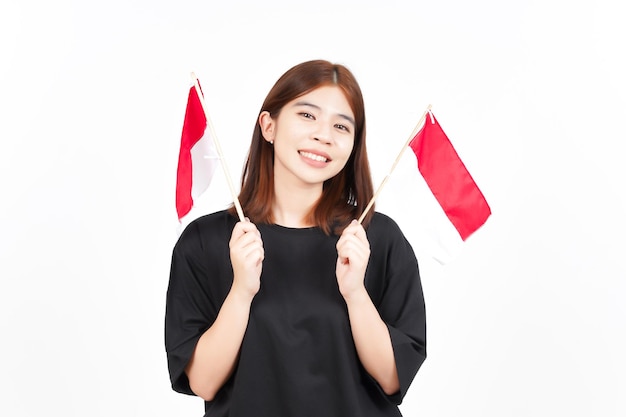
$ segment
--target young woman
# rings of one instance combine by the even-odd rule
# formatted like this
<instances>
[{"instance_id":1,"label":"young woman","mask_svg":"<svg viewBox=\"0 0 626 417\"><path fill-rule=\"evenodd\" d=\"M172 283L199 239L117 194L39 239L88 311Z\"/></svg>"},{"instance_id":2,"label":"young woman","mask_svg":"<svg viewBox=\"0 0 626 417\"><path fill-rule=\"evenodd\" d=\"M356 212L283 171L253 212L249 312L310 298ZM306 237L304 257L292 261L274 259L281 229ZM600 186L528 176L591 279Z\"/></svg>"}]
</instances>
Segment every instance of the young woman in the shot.
<instances>
[{"instance_id":1,"label":"young woman","mask_svg":"<svg viewBox=\"0 0 626 417\"><path fill-rule=\"evenodd\" d=\"M243 175L240 201L248 220L239 222L234 209L199 217L186 228L174 248L167 296L165 329L168 364L173 390L204 398L206 416L253 417L297 417L400 416L398 406L426 355L425 343L426 335L424 302L415 253L395 223L383 214L368 212L361 225L357 221L373 194L365 141L365 114L361 91L349 69L319 60L299 64L285 73L269 92L258 117Z\"/></svg>"}]
</instances>

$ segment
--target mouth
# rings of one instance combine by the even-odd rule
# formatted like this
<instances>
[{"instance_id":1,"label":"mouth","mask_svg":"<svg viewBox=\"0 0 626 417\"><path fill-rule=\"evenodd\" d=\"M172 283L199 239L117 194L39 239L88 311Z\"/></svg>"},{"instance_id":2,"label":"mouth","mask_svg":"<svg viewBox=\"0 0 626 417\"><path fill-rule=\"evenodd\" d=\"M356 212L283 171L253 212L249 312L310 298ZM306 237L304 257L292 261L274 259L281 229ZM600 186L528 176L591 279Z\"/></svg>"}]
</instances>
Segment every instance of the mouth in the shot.
<instances>
[{"instance_id":1,"label":"mouth","mask_svg":"<svg viewBox=\"0 0 626 417\"><path fill-rule=\"evenodd\" d=\"M318 162L330 162L331 160L330 158L322 155L306 151L299 151L299 153L302 157Z\"/></svg>"}]
</instances>

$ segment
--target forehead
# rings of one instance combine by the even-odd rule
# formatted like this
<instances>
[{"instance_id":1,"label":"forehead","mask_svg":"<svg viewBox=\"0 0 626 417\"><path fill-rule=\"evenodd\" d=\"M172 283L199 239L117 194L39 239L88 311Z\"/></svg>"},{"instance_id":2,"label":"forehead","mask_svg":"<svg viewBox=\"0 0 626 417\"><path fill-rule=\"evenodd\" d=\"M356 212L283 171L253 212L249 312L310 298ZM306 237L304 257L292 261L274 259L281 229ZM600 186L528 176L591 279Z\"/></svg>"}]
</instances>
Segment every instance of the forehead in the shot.
<instances>
[{"instance_id":1,"label":"forehead","mask_svg":"<svg viewBox=\"0 0 626 417\"><path fill-rule=\"evenodd\" d=\"M351 106L342 89L337 86L330 85L319 87L291 101L287 106L315 106L322 110L330 113L347 115L353 118L354 116Z\"/></svg>"}]
</instances>

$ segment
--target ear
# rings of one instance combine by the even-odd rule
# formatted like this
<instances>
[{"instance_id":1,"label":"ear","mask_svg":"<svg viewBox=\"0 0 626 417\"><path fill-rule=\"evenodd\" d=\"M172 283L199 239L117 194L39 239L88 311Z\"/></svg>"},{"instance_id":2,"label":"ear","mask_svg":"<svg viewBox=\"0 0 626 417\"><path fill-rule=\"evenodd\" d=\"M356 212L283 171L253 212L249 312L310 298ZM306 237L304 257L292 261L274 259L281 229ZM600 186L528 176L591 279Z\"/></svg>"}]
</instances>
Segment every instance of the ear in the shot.
<instances>
[{"instance_id":1,"label":"ear","mask_svg":"<svg viewBox=\"0 0 626 417\"><path fill-rule=\"evenodd\" d=\"M275 131L276 123L274 119L273 119L268 111L264 111L259 115L259 119L258 119L262 134L264 138L267 142L273 142L275 135Z\"/></svg>"}]
</instances>

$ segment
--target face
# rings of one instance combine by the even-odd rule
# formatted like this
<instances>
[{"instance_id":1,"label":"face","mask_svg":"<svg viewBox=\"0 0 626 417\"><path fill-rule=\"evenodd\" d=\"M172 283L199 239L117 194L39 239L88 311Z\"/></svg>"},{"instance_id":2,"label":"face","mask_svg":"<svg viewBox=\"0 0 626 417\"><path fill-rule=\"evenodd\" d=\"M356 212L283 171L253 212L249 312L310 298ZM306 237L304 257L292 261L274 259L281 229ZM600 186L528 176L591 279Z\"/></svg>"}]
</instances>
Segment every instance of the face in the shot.
<instances>
[{"instance_id":1,"label":"face","mask_svg":"<svg viewBox=\"0 0 626 417\"><path fill-rule=\"evenodd\" d=\"M322 86L286 104L275 120L266 111L260 115L259 120L265 141L273 141L274 151L274 175L275 181L287 182L293 185L322 188L323 182L333 177L342 170L350 156L354 145L355 131L355 118L348 102L341 89L335 86Z\"/></svg>"}]
</instances>

